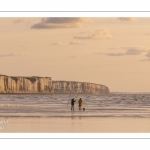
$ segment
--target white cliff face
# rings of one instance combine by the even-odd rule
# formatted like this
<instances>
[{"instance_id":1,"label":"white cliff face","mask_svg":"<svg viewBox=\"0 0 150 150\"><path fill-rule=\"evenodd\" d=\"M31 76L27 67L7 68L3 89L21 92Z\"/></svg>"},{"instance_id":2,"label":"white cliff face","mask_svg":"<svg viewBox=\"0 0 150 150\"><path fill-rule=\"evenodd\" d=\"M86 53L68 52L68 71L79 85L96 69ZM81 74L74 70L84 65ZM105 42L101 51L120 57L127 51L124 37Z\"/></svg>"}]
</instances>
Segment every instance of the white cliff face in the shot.
<instances>
[{"instance_id":1,"label":"white cliff face","mask_svg":"<svg viewBox=\"0 0 150 150\"><path fill-rule=\"evenodd\" d=\"M2 76L1 74L0 79L0 93L39 93L37 92L44 93L50 93L51 91L52 85L52 81L50 77L16 77Z\"/></svg>"},{"instance_id":2,"label":"white cliff face","mask_svg":"<svg viewBox=\"0 0 150 150\"><path fill-rule=\"evenodd\" d=\"M110 90L108 89L109 88L103 85L91 83L81 82L65 81L52 81L52 92L55 93L79 93L83 94L81 93L97 94L106 94L110 93Z\"/></svg>"},{"instance_id":3,"label":"white cliff face","mask_svg":"<svg viewBox=\"0 0 150 150\"><path fill-rule=\"evenodd\" d=\"M107 87L103 85L91 83L82 82L64 81L52 81L51 77L13 77L2 75L0 75L0 93L69 93L94 94L107 94L111 91L109 91L108 87Z\"/></svg>"}]
</instances>

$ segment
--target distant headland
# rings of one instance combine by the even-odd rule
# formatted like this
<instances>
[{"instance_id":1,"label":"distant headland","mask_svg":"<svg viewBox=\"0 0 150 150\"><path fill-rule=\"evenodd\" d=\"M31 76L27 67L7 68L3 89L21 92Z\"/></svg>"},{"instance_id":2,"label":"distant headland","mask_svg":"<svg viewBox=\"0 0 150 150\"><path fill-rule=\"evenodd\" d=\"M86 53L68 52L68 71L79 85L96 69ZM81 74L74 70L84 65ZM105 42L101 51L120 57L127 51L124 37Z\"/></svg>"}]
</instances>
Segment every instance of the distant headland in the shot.
<instances>
[{"instance_id":1,"label":"distant headland","mask_svg":"<svg viewBox=\"0 0 150 150\"><path fill-rule=\"evenodd\" d=\"M51 77L43 77L33 76L29 77L13 76L0 75L0 93L58 93L83 94L109 94L110 92L109 88L107 86L99 84L90 83L86 82L68 81L53 81Z\"/></svg>"}]
</instances>

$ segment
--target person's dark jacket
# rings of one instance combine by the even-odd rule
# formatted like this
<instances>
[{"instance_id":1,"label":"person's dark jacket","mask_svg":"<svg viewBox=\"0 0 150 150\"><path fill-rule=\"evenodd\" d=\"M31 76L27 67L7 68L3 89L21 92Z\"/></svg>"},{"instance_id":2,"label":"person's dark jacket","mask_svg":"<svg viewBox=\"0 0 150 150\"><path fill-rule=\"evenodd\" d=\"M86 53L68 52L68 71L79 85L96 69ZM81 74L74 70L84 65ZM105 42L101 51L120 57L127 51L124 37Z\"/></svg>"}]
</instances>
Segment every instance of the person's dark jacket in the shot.
<instances>
[{"instance_id":1,"label":"person's dark jacket","mask_svg":"<svg viewBox=\"0 0 150 150\"><path fill-rule=\"evenodd\" d=\"M74 105L74 102L77 100L72 99L71 101L71 105Z\"/></svg>"}]
</instances>

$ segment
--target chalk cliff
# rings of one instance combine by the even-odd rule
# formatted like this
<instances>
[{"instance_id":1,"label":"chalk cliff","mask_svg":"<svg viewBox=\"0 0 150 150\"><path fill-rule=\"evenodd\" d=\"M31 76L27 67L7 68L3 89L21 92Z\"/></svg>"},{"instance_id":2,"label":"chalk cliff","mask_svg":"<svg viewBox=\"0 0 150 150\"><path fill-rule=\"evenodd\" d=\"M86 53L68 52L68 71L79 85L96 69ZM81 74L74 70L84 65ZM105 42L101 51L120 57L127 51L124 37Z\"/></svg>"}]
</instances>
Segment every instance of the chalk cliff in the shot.
<instances>
[{"instance_id":1,"label":"chalk cliff","mask_svg":"<svg viewBox=\"0 0 150 150\"><path fill-rule=\"evenodd\" d=\"M40 92L43 93L47 93L51 92L52 84L52 82L51 77L43 77L45 78L41 77L13 77L2 75L0 75L0 93L36 93Z\"/></svg>"},{"instance_id":2,"label":"chalk cliff","mask_svg":"<svg viewBox=\"0 0 150 150\"><path fill-rule=\"evenodd\" d=\"M52 81L52 78L50 77L35 77L37 76L29 77L14 77L10 76L0 75L0 93L76 93L99 94L107 94L110 92L108 87L107 87L104 85L97 84L91 83L82 82L68 81Z\"/></svg>"},{"instance_id":3,"label":"chalk cliff","mask_svg":"<svg viewBox=\"0 0 150 150\"><path fill-rule=\"evenodd\" d=\"M82 93L97 94L106 94L110 93L110 92L109 88L104 85L97 84L84 82L67 81L66 81L52 81L52 92L57 93Z\"/></svg>"}]
</instances>

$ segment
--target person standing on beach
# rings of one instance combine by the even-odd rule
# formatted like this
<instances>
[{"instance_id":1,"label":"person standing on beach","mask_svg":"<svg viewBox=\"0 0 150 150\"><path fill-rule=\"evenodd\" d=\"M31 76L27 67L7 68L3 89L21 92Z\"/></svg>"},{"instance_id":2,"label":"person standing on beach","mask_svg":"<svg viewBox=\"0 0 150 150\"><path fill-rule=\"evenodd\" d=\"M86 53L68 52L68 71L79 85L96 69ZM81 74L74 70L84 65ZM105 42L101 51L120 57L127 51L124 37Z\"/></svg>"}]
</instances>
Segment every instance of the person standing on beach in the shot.
<instances>
[{"instance_id":1,"label":"person standing on beach","mask_svg":"<svg viewBox=\"0 0 150 150\"><path fill-rule=\"evenodd\" d=\"M82 100L81 97L78 101L79 105L79 110L81 110L82 102Z\"/></svg>"},{"instance_id":2,"label":"person standing on beach","mask_svg":"<svg viewBox=\"0 0 150 150\"><path fill-rule=\"evenodd\" d=\"M74 97L71 101L71 112L73 110L74 112L74 104L76 100L74 100Z\"/></svg>"}]
</instances>

